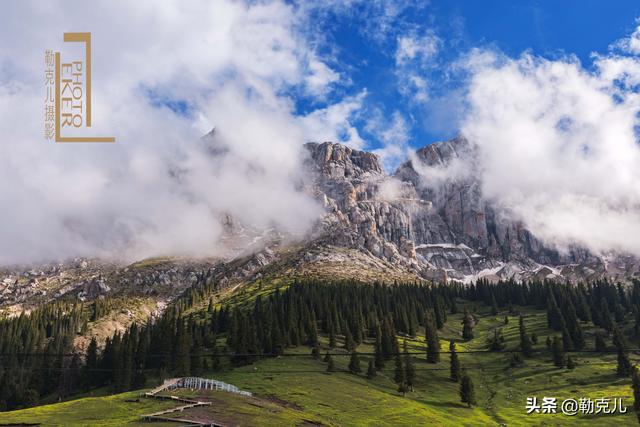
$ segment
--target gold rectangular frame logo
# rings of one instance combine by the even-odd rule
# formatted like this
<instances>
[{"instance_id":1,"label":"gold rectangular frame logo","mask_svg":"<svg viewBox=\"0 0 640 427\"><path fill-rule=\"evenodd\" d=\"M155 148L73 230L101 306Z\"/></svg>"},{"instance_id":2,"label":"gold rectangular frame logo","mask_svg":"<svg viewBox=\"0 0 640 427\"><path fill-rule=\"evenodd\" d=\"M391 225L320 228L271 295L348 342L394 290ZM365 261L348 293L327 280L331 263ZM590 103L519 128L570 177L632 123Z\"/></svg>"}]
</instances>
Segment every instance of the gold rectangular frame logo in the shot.
<instances>
[{"instance_id":1,"label":"gold rectangular frame logo","mask_svg":"<svg viewBox=\"0 0 640 427\"><path fill-rule=\"evenodd\" d=\"M64 136L61 129L67 125L77 128L85 127L89 129L92 125L91 95L92 97L91 65L91 32L68 32L63 35L64 42L75 42L84 43L85 55L84 66L80 60L67 64L62 64L60 51L55 52L53 56L50 51L45 52L45 64L53 66L54 70L48 69L45 73L45 80L50 84L52 79L54 83L53 106L45 104L46 113L45 126L45 136L49 139L55 135L55 143L115 143L115 137L75 136ZM76 88L80 94L78 98L82 99L82 87L79 78L84 71L86 85L84 96L85 100L84 109L81 101L79 105L73 105L73 101L76 100ZM77 77L76 81L69 79L61 80L62 71L65 66L72 71L75 64L77 73L71 73ZM80 114L75 114L66 113L61 118L61 110L64 103L69 103L72 109L80 109ZM67 88L71 93L72 98L63 98L62 94ZM50 121L55 121L55 133L53 134ZM48 87L47 100L51 101L51 91ZM55 72L55 79L51 78L51 71ZM51 61L50 55L56 59ZM75 122L77 118L79 123Z\"/></svg>"}]
</instances>

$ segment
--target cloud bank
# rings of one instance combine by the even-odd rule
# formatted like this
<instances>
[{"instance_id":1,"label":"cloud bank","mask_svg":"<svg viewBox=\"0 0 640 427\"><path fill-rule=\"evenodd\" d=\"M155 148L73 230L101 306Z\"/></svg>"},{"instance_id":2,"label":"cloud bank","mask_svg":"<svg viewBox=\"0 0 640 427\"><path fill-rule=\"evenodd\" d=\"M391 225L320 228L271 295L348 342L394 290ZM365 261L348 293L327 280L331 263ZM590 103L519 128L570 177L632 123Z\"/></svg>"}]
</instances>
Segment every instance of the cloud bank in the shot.
<instances>
[{"instance_id":1,"label":"cloud bank","mask_svg":"<svg viewBox=\"0 0 640 427\"><path fill-rule=\"evenodd\" d=\"M318 206L295 187L301 176L302 142L317 138L317 129L324 129L321 136L361 145L358 133L348 120L361 101L357 96L335 99L302 115L296 113L294 97L326 97L341 78L297 29L300 19L295 9L284 2L242 2L217 0L213 1L127 2L23 2L8 4L0 18L0 38L8 42L0 44L0 149L3 163L0 169L0 265L81 256L122 256L128 259L170 254L218 255L221 251L222 217L227 215L259 229L277 228L294 233L305 232L321 212ZM64 31L92 31L93 51L94 121L106 135L116 135L116 144L57 144L43 139L43 50L60 48ZM216 126L215 142L200 142L200 137Z\"/></svg>"},{"instance_id":2,"label":"cloud bank","mask_svg":"<svg viewBox=\"0 0 640 427\"><path fill-rule=\"evenodd\" d=\"M510 218L521 221L538 237L562 250L572 245L579 245L597 253L617 251L640 255L640 146L638 142L638 119L640 112L640 59L637 44L639 29L631 37L614 44L614 50L604 55L593 54L593 64L584 66L572 56L550 61L527 53L517 58L510 58L493 51L475 50L463 61L470 78L466 100L468 109L463 121L461 131L479 149L477 161L484 196L495 203Z\"/></svg>"},{"instance_id":3,"label":"cloud bank","mask_svg":"<svg viewBox=\"0 0 640 427\"><path fill-rule=\"evenodd\" d=\"M354 122L378 141L377 152L391 172L410 150L412 126L420 119L403 116L401 111L363 108L368 89L354 88L347 71L339 71L322 35L309 30L315 19L330 23L335 15L364 15L368 24L359 30L383 48L389 48L397 92L412 105L431 109L432 123L451 122L445 111L454 111L461 132L475 145L479 156L474 160L484 193L507 217L522 221L537 236L561 249L577 244L599 253L615 250L640 254L640 156L637 131L640 108L640 26L627 38L612 43L609 52L594 55L592 64L581 64L573 56L550 60L527 53L513 59L491 49L475 49L449 68L438 58L448 45L439 33L410 26L397 29L395 23L418 6L413 2L315 2L170 1L159 4L150 0L133 2L27 1L10 4L0 16L0 37L13 42L0 44L0 203L0 264L116 254L131 259L164 254L219 255L227 215L260 231L275 227L293 233L304 233L321 213L321 209L297 188L302 179L302 142L332 140L360 149L369 147ZM63 32L90 30L93 34L94 117L101 133L116 136L117 144L54 144L43 139L43 50L61 46ZM467 83L435 97L431 71L435 66L445 74L464 73ZM458 161L449 167L423 171L431 183L467 175L471 168ZM199 140L215 126L215 140ZM463 99L464 110L451 100Z\"/></svg>"}]
</instances>

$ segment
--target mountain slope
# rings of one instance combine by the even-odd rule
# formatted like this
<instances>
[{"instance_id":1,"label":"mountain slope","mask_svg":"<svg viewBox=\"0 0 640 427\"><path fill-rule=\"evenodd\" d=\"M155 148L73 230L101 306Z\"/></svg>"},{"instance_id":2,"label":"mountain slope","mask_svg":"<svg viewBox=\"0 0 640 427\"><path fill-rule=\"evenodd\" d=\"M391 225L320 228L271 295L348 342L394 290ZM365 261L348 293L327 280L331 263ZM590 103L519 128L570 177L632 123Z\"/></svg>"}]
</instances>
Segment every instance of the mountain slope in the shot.
<instances>
[{"instance_id":1,"label":"mountain slope","mask_svg":"<svg viewBox=\"0 0 640 427\"><path fill-rule=\"evenodd\" d=\"M332 143L312 143L305 145L311 156L306 165L313 177L309 186L316 198L322 201L327 213L322 223L324 231L334 244L357 249L399 265L425 279L453 279L467 281L481 276L488 277L514 278L520 280L536 277L569 280L609 277L620 279L631 277L640 270L637 258L613 255L609 261L576 247L565 255L540 241L520 222L507 220L491 202L483 198L478 173L474 168L474 150L464 138L457 138L450 141L434 143L420 149L392 175L385 174L376 155Z\"/></svg>"},{"instance_id":2,"label":"mountain slope","mask_svg":"<svg viewBox=\"0 0 640 427\"><path fill-rule=\"evenodd\" d=\"M159 312L202 277L223 289L265 278L323 277L328 278L393 281L432 280L442 282L450 280L469 282L481 277L491 280L510 278L517 280L546 279L579 281L606 278L622 280L640 276L640 263L636 257L612 254L605 257L592 255L578 247L564 255L541 242L520 223L507 220L493 204L482 197L482 187L473 160L476 154L463 137L449 141L434 143L419 149L391 175L385 173L377 155L330 142L305 144L306 158L300 167L307 173L298 188L323 206L324 212L306 236L288 236L274 228L260 230L229 216L222 218L227 256L214 259L165 258L142 261L129 266L101 260L73 260L62 263L0 269L0 310L6 314L16 314L56 299L78 299L89 302L106 297L120 299L108 322L124 325ZM220 155L213 132L204 138L211 156Z\"/></svg>"},{"instance_id":3,"label":"mountain slope","mask_svg":"<svg viewBox=\"0 0 640 427\"><path fill-rule=\"evenodd\" d=\"M451 315L440 332L442 352L448 348L449 339L458 340L459 359L475 381L478 405L472 409L459 402L459 385L449 379L449 356L442 353L440 363L426 363L423 330L414 338L408 339L409 350L415 353L416 380L415 390L402 397L394 381L393 360L374 379L367 379L364 372L371 357L373 339L358 345L363 372L357 375L348 372L349 353L342 349L344 338L338 336L338 348L330 350L327 336L321 336L322 352L332 351L337 372L326 373L327 364L310 356L308 347L287 348L288 357L266 358L248 366L204 374L204 376L225 381L255 393L253 398L245 398L231 393L181 390L173 390L170 394L214 402L213 406L187 410L179 414L180 418L214 421L230 426L324 425L328 426L373 425L421 425L425 424L466 426L507 425L523 426L547 423L560 426L593 425L595 419L600 426L633 425L635 416L632 410L633 399L629 379L616 377L616 356L614 352L604 355L588 352L579 355L575 370L554 367L544 343L545 337L558 333L548 329L544 311L527 308L519 308L527 319L527 331L536 333L539 338L533 349L540 352L517 367L509 367L509 352L469 353L464 351L485 351L488 339L497 328L505 335L507 351L519 346L518 316L503 311L492 316L489 306L482 306L473 341L460 342L462 313ZM86 398L0 414L0 423L38 423L49 426L88 426L149 425L139 421L140 415L176 405L139 398L143 390L118 395ZM621 397L628 410L625 414L565 416L561 414L525 414L526 398L536 396L540 402L543 395L557 397L558 403L567 398L606 398ZM587 348L593 350L591 338ZM506 315L510 323L503 323Z\"/></svg>"}]
</instances>

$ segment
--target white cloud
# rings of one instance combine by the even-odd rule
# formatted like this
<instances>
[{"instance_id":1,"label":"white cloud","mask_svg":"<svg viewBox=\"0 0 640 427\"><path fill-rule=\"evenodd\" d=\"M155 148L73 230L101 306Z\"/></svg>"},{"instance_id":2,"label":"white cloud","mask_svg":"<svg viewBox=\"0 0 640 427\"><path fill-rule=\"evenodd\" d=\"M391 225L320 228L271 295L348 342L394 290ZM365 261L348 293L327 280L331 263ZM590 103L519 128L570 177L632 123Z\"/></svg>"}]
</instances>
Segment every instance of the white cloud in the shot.
<instances>
[{"instance_id":1,"label":"white cloud","mask_svg":"<svg viewBox=\"0 0 640 427\"><path fill-rule=\"evenodd\" d=\"M610 46L613 49L619 49L628 53L636 55L640 55L640 24L630 36L619 40Z\"/></svg>"},{"instance_id":2,"label":"white cloud","mask_svg":"<svg viewBox=\"0 0 640 427\"><path fill-rule=\"evenodd\" d=\"M414 31L398 37L395 55L396 69L396 74L398 81L399 92L415 102L423 104L429 100L429 88L427 80L422 76L427 69L431 68L435 65L434 61L440 51L441 40L434 32L430 30L421 35L417 35Z\"/></svg>"},{"instance_id":3,"label":"white cloud","mask_svg":"<svg viewBox=\"0 0 640 427\"><path fill-rule=\"evenodd\" d=\"M428 6L430 2L423 0L325 0L323 1L302 1L299 5L301 9L310 20L307 25L317 25L318 20L333 22L336 16L359 19L357 30L373 42L383 44L396 35L403 24L403 15L422 10Z\"/></svg>"},{"instance_id":4,"label":"white cloud","mask_svg":"<svg viewBox=\"0 0 640 427\"><path fill-rule=\"evenodd\" d=\"M408 145L409 139L409 127L406 121L400 112L395 111L388 120L380 110L376 110L369 119L365 127L366 131L376 136L382 143L383 146L372 151L380 157L386 171L390 173L394 172L401 162L405 161L410 150Z\"/></svg>"},{"instance_id":5,"label":"white cloud","mask_svg":"<svg viewBox=\"0 0 640 427\"><path fill-rule=\"evenodd\" d=\"M412 151L408 155L414 169L419 175L421 179L420 184L427 188L437 189L443 191L442 186L449 183L472 178L475 171L474 159L468 156L458 157L453 158L445 164L431 165L427 165L420 159L416 153Z\"/></svg>"},{"instance_id":6,"label":"white cloud","mask_svg":"<svg viewBox=\"0 0 640 427\"><path fill-rule=\"evenodd\" d=\"M309 63L309 74L306 83L309 90L313 95L324 95L329 89L330 85L338 81L339 79L339 74L333 70L324 63L316 59L312 59Z\"/></svg>"},{"instance_id":7,"label":"white cloud","mask_svg":"<svg viewBox=\"0 0 640 427\"><path fill-rule=\"evenodd\" d=\"M392 177L388 177L388 178L379 183L377 198L389 202L393 202L403 197L406 197L405 193L406 191L405 183L396 178Z\"/></svg>"},{"instance_id":8,"label":"white cloud","mask_svg":"<svg viewBox=\"0 0 640 427\"><path fill-rule=\"evenodd\" d=\"M432 32L428 32L420 38L414 35L407 35L398 37L396 53L396 65L402 65L415 60L427 61L433 57L438 53L440 43L440 39Z\"/></svg>"},{"instance_id":9,"label":"white cloud","mask_svg":"<svg viewBox=\"0 0 640 427\"><path fill-rule=\"evenodd\" d=\"M356 131L349 123L349 116L357 110L359 97L347 98L298 118L291 93L300 91L310 96L325 96L340 78L297 30L300 18L294 8L282 1L250 3L220 0L187 2L50 2L26 1L7 5L0 17L0 37L14 42L0 45L0 151L4 162L0 171L0 260L1 264L84 255L122 255L130 259L163 254L216 255L222 253L220 216L230 214L240 222L264 229L274 226L293 233L305 231L320 213L318 206L294 187L301 173L302 143L322 130L322 137L346 136L353 145L363 144ZM117 144L55 144L42 138L43 81L43 50L62 46L62 33L80 28L92 31L93 51L94 122L104 135L115 134ZM189 114L183 115L152 105L146 95L150 92L176 102L189 101ZM219 156L213 158L199 136L215 125L218 130L215 143Z\"/></svg>"},{"instance_id":10,"label":"white cloud","mask_svg":"<svg viewBox=\"0 0 640 427\"><path fill-rule=\"evenodd\" d=\"M357 129L351 124L350 119L357 114L367 94L364 90L359 95L344 98L341 102L330 105L328 107L315 110L311 113L299 119L303 129L303 136L305 141L325 142L326 141L339 142L349 146L355 149L363 149L366 143L361 137Z\"/></svg>"},{"instance_id":11,"label":"white cloud","mask_svg":"<svg viewBox=\"0 0 640 427\"><path fill-rule=\"evenodd\" d=\"M640 62L637 58L612 55L595 57L594 71L587 70L573 57L550 61L524 53L520 58L511 59L488 51L477 51L470 57L469 70L472 75L468 91L468 112L462 123L462 132L478 149L478 162L484 195L513 219L521 220L536 236L562 249L577 244L598 253L614 250L640 255L640 150L636 128L640 111L640 96L634 88L640 74Z\"/></svg>"}]
</instances>

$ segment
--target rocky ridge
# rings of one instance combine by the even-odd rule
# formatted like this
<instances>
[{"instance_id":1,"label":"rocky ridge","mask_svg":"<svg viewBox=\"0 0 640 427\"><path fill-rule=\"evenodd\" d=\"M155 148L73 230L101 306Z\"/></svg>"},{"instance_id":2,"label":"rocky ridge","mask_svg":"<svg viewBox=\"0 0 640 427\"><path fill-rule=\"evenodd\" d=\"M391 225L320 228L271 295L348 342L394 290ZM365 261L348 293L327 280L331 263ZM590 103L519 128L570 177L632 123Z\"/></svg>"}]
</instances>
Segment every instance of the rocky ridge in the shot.
<instances>
[{"instance_id":1,"label":"rocky ridge","mask_svg":"<svg viewBox=\"0 0 640 427\"><path fill-rule=\"evenodd\" d=\"M489 201L483 199L473 160L475 153L466 139L456 138L450 141L434 143L418 150L391 175L385 174L375 154L351 149L342 145L328 142L306 144L309 155L306 165L312 175L311 191L324 205L327 213L322 223L323 229L335 244L360 250L404 268L422 278L468 282L481 277L494 280L509 278L524 280L534 278L564 280L586 280L606 277L621 281L638 274L640 263L634 257L615 255L608 261L575 247L568 253L561 253L537 239L523 224L505 219ZM452 168L456 174L444 178L437 173Z\"/></svg>"},{"instance_id":2,"label":"rocky ridge","mask_svg":"<svg viewBox=\"0 0 640 427\"><path fill-rule=\"evenodd\" d=\"M473 169L473 150L463 137L449 141L435 143L418 150L392 174L386 174L376 154L329 142L305 144L307 155L303 167L309 173L300 187L324 207L325 213L305 239L296 241L285 237L276 230L254 230L250 224L240 224L228 217L222 221L227 231L224 239L233 250L223 259L164 259L146 260L127 266L96 260L81 259L43 265L0 269L0 310L16 313L59 298L76 298L84 302L107 296L135 296L149 299L163 308L204 275L225 288L269 276L324 276L330 278L356 278L364 280L422 280L471 282L480 278L526 280L535 278L572 281L608 278L623 280L640 276L640 263L637 258L618 254L601 257L576 248L566 255L544 245L521 224L504 219L490 202L483 199L477 173ZM467 166L454 176L443 179L437 175L438 171L455 166L456 161Z\"/></svg>"}]
</instances>

